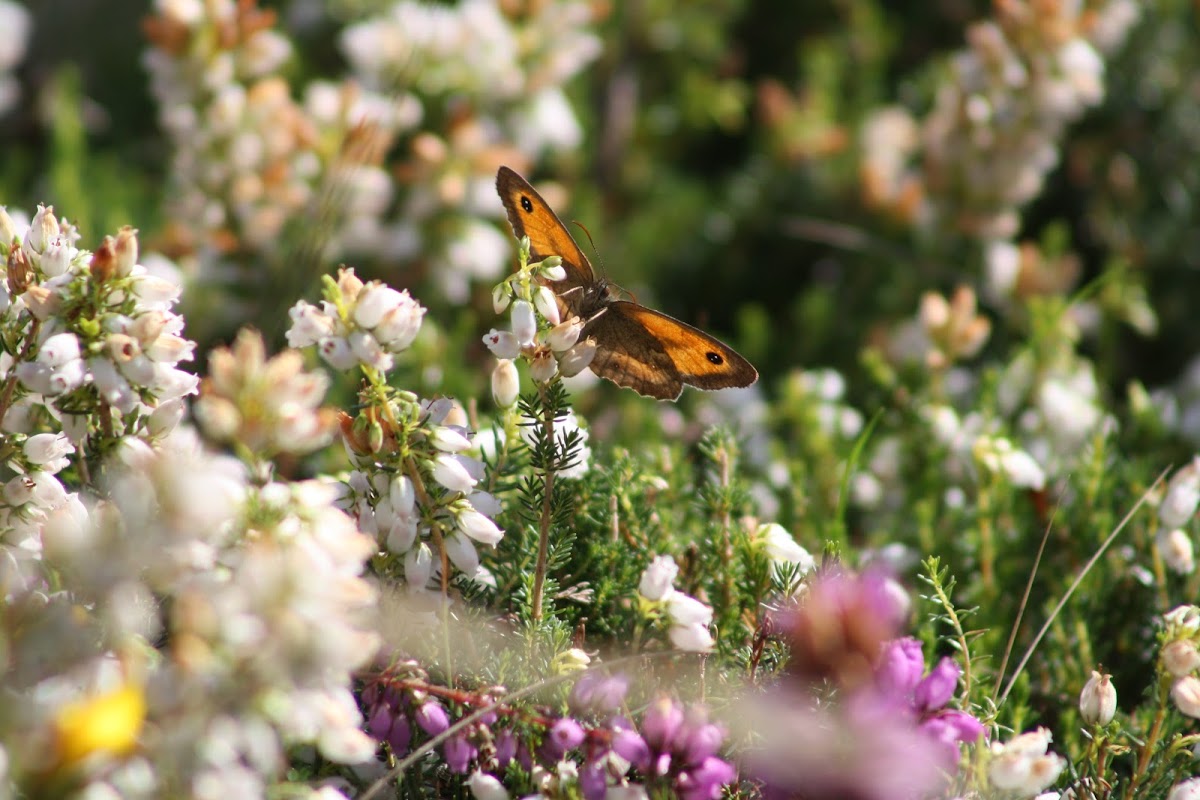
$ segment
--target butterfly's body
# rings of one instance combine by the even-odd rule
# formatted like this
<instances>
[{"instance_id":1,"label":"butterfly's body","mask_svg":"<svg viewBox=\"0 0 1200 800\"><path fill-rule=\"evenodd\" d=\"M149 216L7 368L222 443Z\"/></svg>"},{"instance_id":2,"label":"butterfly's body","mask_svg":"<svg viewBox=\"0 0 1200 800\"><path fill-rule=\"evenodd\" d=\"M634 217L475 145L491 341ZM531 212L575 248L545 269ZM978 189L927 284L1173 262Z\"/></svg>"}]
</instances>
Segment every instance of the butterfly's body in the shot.
<instances>
[{"instance_id":1,"label":"butterfly's body","mask_svg":"<svg viewBox=\"0 0 1200 800\"><path fill-rule=\"evenodd\" d=\"M758 377L754 367L731 348L698 329L634 302L620 299L609 282L595 276L590 264L561 221L526 180L509 168L501 167L497 176L497 188L517 237L529 236L531 259L540 260L557 254L567 275L563 280L547 283L556 295L563 317L578 316L585 324L580 337L591 337L597 344L596 354L590 366L594 373L644 395L661 399L677 399L685 384L708 390L752 385Z\"/></svg>"}]
</instances>

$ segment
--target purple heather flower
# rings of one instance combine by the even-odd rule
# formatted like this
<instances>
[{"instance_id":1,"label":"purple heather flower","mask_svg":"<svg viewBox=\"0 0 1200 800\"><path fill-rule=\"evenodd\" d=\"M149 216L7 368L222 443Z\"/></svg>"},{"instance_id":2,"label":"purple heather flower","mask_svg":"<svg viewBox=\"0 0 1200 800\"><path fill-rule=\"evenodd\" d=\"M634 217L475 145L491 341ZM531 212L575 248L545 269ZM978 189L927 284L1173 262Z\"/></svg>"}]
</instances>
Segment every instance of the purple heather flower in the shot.
<instances>
[{"instance_id":1,"label":"purple heather flower","mask_svg":"<svg viewBox=\"0 0 1200 800\"><path fill-rule=\"evenodd\" d=\"M921 679L925 669L925 660L921 642L911 636L892 640L885 644L876 668L877 685L886 693L904 697L914 690Z\"/></svg>"},{"instance_id":2,"label":"purple heather flower","mask_svg":"<svg viewBox=\"0 0 1200 800\"><path fill-rule=\"evenodd\" d=\"M644 772L648 769L650 761L650 750L645 740L632 728L614 728L612 735L612 749L616 754Z\"/></svg>"},{"instance_id":3,"label":"purple heather flower","mask_svg":"<svg viewBox=\"0 0 1200 800\"><path fill-rule=\"evenodd\" d=\"M781 632L790 649L789 672L807 683L831 680L846 690L855 688L870 680L875 680L875 665L885 642L897 636L906 613L889 584L890 579L877 569L858 575L846 571L825 573L812 582L808 593L794 606L779 613L771 628Z\"/></svg>"},{"instance_id":4,"label":"purple heather flower","mask_svg":"<svg viewBox=\"0 0 1200 800\"><path fill-rule=\"evenodd\" d=\"M684 722L684 715L682 710L670 697L660 696L650 704L644 715L642 723L642 734L647 745L654 751L662 752L669 751Z\"/></svg>"},{"instance_id":5,"label":"purple heather flower","mask_svg":"<svg viewBox=\"0 0 1200 800\"><path fill-rule=\"evenodd\" d=\"M435 700L428 700L417 709L415 716L415 721L429 736L437 736L446 730L450 724L449 718L444 708Z\"/></svg>"},{"instance_id":6,"label":"purple heather flower","mask_svg":"<svg viewBox=\"0 0 1200 800\"><path fill-rule=\"evenodd\" d=\"M580 724L568 716L557 721L551 728L549 732L550 738L565 752L574 748L583 742L586 734Z\"/></svg>"},{"instance_id":7,"label":"purple heather flower","mask_svg":"<svg viewBox=\"0 0 1200 800\"><path fill-rule=\"evenodd\" d=\"M957 686L957 682L961 671L957 664L947 657L943 657L935 668L917 685L914 691L914 699L919 711L930 711L939 709L945 706L953 696Z\"/></svg>"},{"instance_id":8,"label":"purple heather flower","mask_svg":"<svg viewBox=\"0 0 1200 800\"><path fill-rule=\"evenodd\" d=\"M604 757L589 761L579 770L578 783L585 800L604 800L607 792L607 771Z\"/></svg>"},{"instance_id":9,"label":"purple heather flower","mask_svg":"<svg viewBox=\"0 0 1200 800\"><path fill-rule=\"evenodd\" d=\"M571 705L579 711L590 711L597 714L604 714L617 711L623 702L629 686L629 679L622 675L608 676L596 671L588 671L578 680L572 692Z\"/></svg>"},{"instance_id":10,"label":"purple heather flower","mask_svg":"<svg viewBox=\"0 0 1200 800\"><path fill-rule=\"evenodd\" d=\"M477 755L478 750L467 738L465 734L460 733L452 736L443 743L443 755L447 765L452 772L459 774L465 774L468 770L471 760Z\"/></svg>"},{"instance_id":11,"label":"purple heather flower","mask_svg":"<svg viewBox=\"0 0 1200 800\"><path fill-rule=\"evenodd\" d=\"M718 725L701 720L696 725L685 730L679 738L676 749L681 755L684 763L691 765L700 764L716 754L725 738L725 731Z\"/></svg>"},{"instance_id":12,"label":"purple heather flower","mask_svg":"<svg viewBox=\"0 0 1200 800\"><path fill-rule=\"evenodd\" d=\"M497 734L495 738L495 757L498 764L501 769L506 768L516 755L518 742L515 732L511 729L504 729Z\"/></svg>"},{"instance_id":13,"label":"purple heather flower","mask_svg":"<svg viewBox=\"0 0 1200 800\"><path fill-rule=\"evenodd\" d=\"M382 741L387 737L393 722L394 712L385 704L381 703L371 708L368 714L367 731L374 739Z\"/></svg>"},{"instance_id":14,"label":"purple heather flower","mask_svg":"<svg viewBox=\"0 0 1200 800\"><path fill-rule=\"evenodd\" d=\"M394 717L390 730L387 735L387 740L394 756L402 756L408 752L411 741L411 725L407 716L403 714L399 714Z\"/></svg>"},{"instance_id":15,"label":"purple heather flower","mask_svg":"<svg viewBox=\"0 0 1200 800\"><path fill-rule=\"evenodd\" d=\"M919 725L919 729L927 735L938 740L953 745L957 757L957 746L959 742L972 743L978 740L985 732L985 726L976 718L965 712L954 710L943 710L936 715L923 720Z\"/></svg>"},{"instance_id":16,"label":"purple heather flower","mask_svg":"<svg viewBox=\"0 0 1200 800\"><path fill-rule=\"evenodd\" d=\"M745 774L765 783L765 797L793 797L800 793L808 800L909 800L925 796L944 785L946 770L952 770L958 755L949 753L944 743L918 733L917 722L906 709L898 709L890 701L879 704L875 713L855 713L855 705L870 705L848 701L839 706L816 706L807 690L787 692L782 688L741 704L739 721L761 734L758 744L745 760Z\"/></svg>"},{"instance_id":17,"label":"purple heather flower","mask_svg":"<svg viewBox=\"0 0 1200 800\"><path fill-rule=\"evenodd\" d=\"M721 796L722 787L735 779L737 773L733 766L727 762L715 757L708 757L699 765L680 774L676 781L679 797L683 800L715 800Z\"/></svg>"}]
</instances>

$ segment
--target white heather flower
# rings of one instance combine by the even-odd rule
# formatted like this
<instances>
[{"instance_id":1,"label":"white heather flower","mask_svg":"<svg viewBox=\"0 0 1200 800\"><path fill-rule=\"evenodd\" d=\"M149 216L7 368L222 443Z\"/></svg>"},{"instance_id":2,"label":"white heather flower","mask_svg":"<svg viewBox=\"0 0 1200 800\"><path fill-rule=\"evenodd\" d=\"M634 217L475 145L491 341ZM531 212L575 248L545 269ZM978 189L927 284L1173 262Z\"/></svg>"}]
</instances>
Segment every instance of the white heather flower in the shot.
<instances>
[{"instance_id":1,"label":"white heather flower","mask_svg":"<svg viewBox=\"0 0 1200 800\"><path fill-rule=\"evenodd\" d=\"M492 373L491 380L492 395L496 405L502 408L510 407L517 399L519 392L519 374L513 361L508 359L500 359Z\"/></svg>"},{"instance_id":2,"label":"white heather flower","mask_svg":"<svg viewBox=\"0 0 1200 800\"><path fill-rule=\"evenodd\" d=\"M461 456L443 453L437 456L433 464L432 473L434 480L449 490L464 493L469 493L477 483L477 479L470 474Z\"/></svg>"},{"instance_id":3,"label":"white heather flower","mask_svg":"<svg viewBox=\"0 0 1200 800\"><path fill-rule=\"evenodd\" d=\"M1007 438L985 435L978 438L973 447L975 458L991 472L1002 474L1016 487L1043 489L1045 482L1045 473L1029 454L1014 447Z\"/></svg>"},{"instance_id":4,"label":"white heather flower","mask_svg":"<svg viewBox=\"0 0 1200 800\"><path fill-rule=\"evenodd\" d=\"M1177 626L1190 633L1200 632L1200 607L1189 604L1183 604L1176 607L1163 615L1164 622L1172 626Z\"/></svg>"},{"instance_id":5,"label":"white heather flower","mask_svg":"<svg viewBox=\"0 0 1200 800\"><path fill-rule=\"evenodd\" d=\"M643 573L639 585L639 593L648 600L653 601L663 600L673 592L673 583L678 573L679 569L671 555L662 555L655 558Z\"/></svg>"},{"instance_id":6,"label":"white heather flower","mask_svg":"<svg viewBox=\"0 0 1200 800\"><path fill-rule=\"evenodd\" d=\"M475 541L484 544L495 546L503 537L503 532L490 518L472 508L457 512L455 518L457 528Z\"/></svg>"},{"instance_id":7,"label":"white heather flower","mask_svg":"<svg viewBox=\"0 0 1200 800\"><path fill-rule=\"evenodd\" d=\"M470 439L463 429L455 426L447 426L443 425L434 429L430 436L430 443L437 449L443 452L456 453L469 449L471 445Z\"/></svg>"},{"instance_id":8,"label":"white heather flower","mask_svg":"<svg viewBox=\"0 0 1200 800\"><path fill-rule=\"evenodd\" d=\"M476 770L466 782L475 800L509 800L509 794L499 779L489 774Z\"/></svg>"},{"instance_id":9,"label":"white heather flower","mask_svg":"<svg viewBox=\"0 0 1200 800\"><path fill-rule=\"evenodd\" d=\"M456 532L444 539L447 556L454 565L468 577L473 576L479 568L479 558L474 546L470 539L460 532Z\"/></svg>"},{"instance_id":10,"label":"white heather flower","mask_svg":"<svg viewBox=\"0 0 1200 800\"><path fill-rule=\"evenodd\" d=\"M535 305L538 311L552 326L556 326L561 322L559 310L556 297L552 290L546 286L537 286L533 296Z\"/></svg>"},{"instance_id":11,"label":"white heather flower","mask_svg":"<svg viewBox=\"0 0 1200 800\"><path fill-rule=\"evenodd\" d=\"M558 364L550 350L545 348L539 348L530 359L530 376L536 383L545 383L551 380L558 371Z\"/></svg>"},{"instance_id":12,"label":"white heather flower","mask_svg":"<svg viewBox=\"0 0 1200 800\"><path fill-rule=\"evenodd\" d=\"M515 334L509 331L499 331L493 328L483 337L483 341L494 356L499 359L514 359L520 354L520 345Z\"/></svg>"},{"instance_id":13,"label":"white heather flower","mask_svg":"<svg viewBox=\"0 0 1200 800\"><path fill-rule=\"evenodd\" d=\"M64 433L44 433L32 436L25 442L24 447L25 454L30 463L41 466L43 470L51 474L59 472L69 464L69 460L65 457L76 450Z\"/></svg>"},{"instance_id":14,"label":"white heather flower","mask_svg":"<svg viewBox=\"0 0 1200 800\"><path fill-rule=\"evenodd\" d=\"M715 644L715 640L709 632L707 626L697 625L676 626L669 627L668 636L674 646L682 651L704 653L711 652Z\"/></svg>"},{"instance_id":15,"label":"white heather flower","mask_svg":"<svg viewBox=\"0 0 1200 800\"><path fill-rule=\"evenodd\" d=\"M591 336L582 341L578 342L565 353L559 360L559 370L563 377L568 378L576 376L591 364L597 352L597 343Z\"/></svg>"},{"instance_id":16,"label":"white heather flower","mask_svg":"<svg viewBox=\"0 0 1200 800\"><path fill-rule=\"evenodd\" d=\"M669 617L674 625L683 626L691 626L698 625L706 627L712 622L713 610L702 602L677 590L672 592L666 599L666 609Z\"/></svg>"},{"instance_id":17,"label":"white heather flower","mask_svg":"<svg viewBox=\"0 0 1200 800\"><path fill-rule=\"evenodd\" d=\"M1194 571L1195 566L1193 545L1190 537L1185 530L1178 528L1169 530L1165 529L1159 531L1156 537L1156 544L1162 556L1164 563L1177 574L1189 574Z\"/></svg>"},{"instance_id":18,"label":"white heather flower","mask_svg":"<svg viewBox=\"0 0 1200 800\"><path fill-rule=\"evenodd\" d=\"M432 551L423 541L421 544L408 550L405 556L404 565L406 582L411 586L423 588L427 585L432 575L433 567Z\"/></svg>"},{"instance_id":19,"label":"white heather flower","mask_svg":"<svg viewBox=\"0 0 1200 800\"><path fill-rule=\"evenodd\" d=\"M1200 457L1196 457L1193 461L1176 472L1169 482L1162 502L1159 508L1159 519L1166 528L1181 528L1193 517L1200 502Z\"/></svg>"},{"instance_id":20,"label":"white heather flower","mask_svg":"<svg viewBox=\"0 0 1200 800\"><path fill-rule=\"evenodd\" d=\"M51 368L60 367L73 361L77 361L82 357L78 338L72 333L67 332L53 335L46 339L39 348L36 360L39 363Z\"/></svg>"},{"instance_id":21,"label":"white heather flower","mask_svg":"<svg viewBox=\"0 0 1200 800\"><path fill-rule=\"evenodd\" d=\"M585 323L577 316L573 316L568 319L556 324L549 332L547 336L547 343L554 352L562 352L570 350L577 342Z\"/></svg>"},{"instance_id":22,"label":"white heather flower","mask_svg":"<svg viewBox=\"0 0 1200 800\"><path fill-rule=\"evenodd\" d=\"M316 344L334 333L336 319L321 308L300 299L288 312L293 323L287 332L286 337L289 346L298 349Z\"/></svg>"},{"instance_id":23,"label":"white heather flower","mask_svg":"<svg viewBox=\"0 0 1200 800\"><path fill-rule=\"evenodd\" d=\"M1171 687L1170 694L1173 701L1180 712L1190 717L1200 718L1200 679L1190 674L1177 679Z\"/></svg>"},{"instance_id":24,"label":"white heather flower","mask_svg":"<svg viewBox=\"0 0 1200 800\"><path fill-rule=\"evenodd\" d=\"M340 337L325 337L318 342L318 351L324 360L333 368L339 370L346 370L358 363L358 359L346 338Z\"/></svg>"},{"instance_id":25,"label":"white heather flower","mask_svg":"<svg viewBox=\"0 0 1200 800\"><path fill-rule=\"evenodd\" d=\"M389 371L394 363L392 355L386 351L381 343L367 331L357 330L348 334L346 341L357 360L364 365L383 372Z\"/></svg>"},{"instance_id":26,"label":"white heather flower","mask_svg":"<svg viewBox=\"0 0 1200 800\"><path fill-rule=\"evenodd\" d=\"M1192 778L1181 782L1172 787L1167 797L1167 800L1200 800L1200 778Z\"/></svg>"},{"instance_id":27,"label":"white heather flower","mask_svg":"<svg viewBox=\"0 0 1200 800\"><path fill-rule=\"evenodd\" d=\"M793 564L797 565L801 574L806 574L814 569L816 565L813 557L805 548L798 544L787 530L777 523L771 523L759 526L755 533L755 538L765 550L771 561L777 564Z\"/></svg>"},{"instance_id":28,"label":"white heather flower","mask_svg":"<svg viewBox=\"0 0 1200 800\"><path fill-rule=\"evenodd\" d=\"M378 325L374 329L373 333L383 346L392 353L398 353L410 346L418 334L426 309L418 303L405 290L396 293L394 300L387 309Z\"/></svg>"},{"instance_id":29,"label":"white heather flower","mask_svg":"<svg viewBox=\"0 0 1200 800\"><path fill-rule=\"evenodd\" d=\"M516 300L512 306L511 317L512 331L521 346L528 346L533 344L537 329L537 325L532 306L525 300Z\"/></svg>"},{"instance_id":30,"label":"white heather flower","mask_svg":"<svg viewBox=\"0 0 1200 800\"><path fill-rule=\"evenodd\" d=\"M1039 728L1034 731L1021 734L1006 744L993 743L992 748L993 757L989 766L989 777L993 785L1000 789L1013 791L1026 795L1032 795L1043 790L1057 779L1066 763L1062 757L1047 751L1052 736L1047 728Z\"/></svg>"},{"instance_id":31,"label":"white heather flower","mask_svg":"<svg viewBox=\"0 0 1200 800\"><path fill-rule=\"evenodd\" d=\"M1163 648L1161 656L1164 667L1175 677L1182 677L1200 669L1200 653L1195 642L1188 639L1181 639L1170 642Z\"/></svg>"},{"instance_id":32,"label":"white heather flower","mask_svg":"<svg viewBox=\"0 0 1200 800\"><path fill-rule=\"evenodd\" d=\"M1111 682L1111 675L1103 674L1094 670L1081 692L1079 704L1081 716L1088 724L1104 726L1112 720L1115 714L1117 699L1116 691Z\"/></svg>"}]
</instances>

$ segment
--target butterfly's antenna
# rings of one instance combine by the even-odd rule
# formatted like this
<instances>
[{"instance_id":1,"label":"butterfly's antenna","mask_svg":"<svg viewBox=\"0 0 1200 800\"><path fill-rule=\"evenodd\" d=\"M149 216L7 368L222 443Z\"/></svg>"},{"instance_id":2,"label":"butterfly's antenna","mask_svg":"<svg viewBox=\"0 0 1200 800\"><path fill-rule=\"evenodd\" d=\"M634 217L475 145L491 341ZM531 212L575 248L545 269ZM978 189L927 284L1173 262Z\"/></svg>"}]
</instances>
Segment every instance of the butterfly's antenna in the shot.
<instances>
[{"instance_id":1,"label":"butterfly's antenna","mask_svg":"<svg viewBox=\"0 0 1200 800\"><path fill-rule=\"evenodd\" d=\"M593 257L601 272L606 272L603 263L590 232L585 225L577 220L572 220L572 223L581 229L586 236L593 253ZM622 292L628 295L636 303L636 298L633 294L610 282L610 286L616 286Z\"/></svg>"}]
</instances>

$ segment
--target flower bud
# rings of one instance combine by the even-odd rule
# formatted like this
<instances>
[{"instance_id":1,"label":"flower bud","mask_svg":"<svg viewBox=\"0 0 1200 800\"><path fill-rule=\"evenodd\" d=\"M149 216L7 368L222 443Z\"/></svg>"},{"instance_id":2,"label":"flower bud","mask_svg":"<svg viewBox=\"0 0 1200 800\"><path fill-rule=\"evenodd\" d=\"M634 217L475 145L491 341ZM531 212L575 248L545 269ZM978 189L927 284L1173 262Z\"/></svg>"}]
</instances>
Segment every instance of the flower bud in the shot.
<instances>
[{"instance_id":1,"label":"flower bud","mask_svg":"<svg viewBox=\"0 0 1200 800\"><path fill-rule=\"evenodd\" d=\"M1166 800L1200 800L1200 778L1191 778L1173 786L1168 795Z\"/></svg>"},{"instance_id":2,"label":"flower bud","mask_svg":"<svg viewBox=\"0 0 1200 800\"><path fill-rule=\"evenodd\" d=\"M477 770L466 782L475 800L509 800L509 794L499 779L489 774Z\"/></svg>"},{"instance_id":3,"label":"flower bud","mask_svg":"<svg viewBox=\"0 0 1200 800\"><path fill-rule=\"evenodd\" d=\"M1107 725L1113 718L1115 713L1117 700L1116 691L1111 682L1111 675L1103 674L1093 670L1090 678L1081 691L1079 704L1081 716L1086 723L1099 726Z\"/></svg>"},{"instance_id":4,"label":"flower bud","mask_svg":"<svg viewBox=\"0 0 1200 800\"><path fill-rule=\"evenodd\" d=\"M537 309L546 320L552 325L557 325L561 322L560 314L556 297L552 290L545 286L538 286L534 293L534 302Z\"/></svg>"},{"instance_id":5,"label":"flower bud","mask_svg":"<svg viewBox=\"0 0 1200 800\"><path fill-rule=\"evenodd\" d=\"M40 204L26 235L25 245L36 253L41 254L49 242L59 235L61 229L58 222L53 213L53 206L47 207Z\"/></svg>"},{"instance_id":6,"label":"flower bud","mask_svg":"<svg viewBox=\"0 0 1200 800\"><path fill-rule=\"evenodd\" d=\"M1200 503L1200 460L1195 460L1179 470L1171 479L1159 509L1159 517L1164 526L1170 529L1183 527L1191 519Z\"/></svg>"},{"instance_id":7,"label":"flower bud","mask_svg":"<svg viewBox=\"0 0 1200 800\"><path fill-rule=\"evenodd\" d=\"M407 551L404 562L405 577L410 587L419 588L424 588L428 583L432 574L433 563L431 549L423 542Z\"/></svg>"},{"instance_id":8,"label":"flower bud","mask_svg":"<svg viewBox=\"0 0 1200 800\"><path fill-rule=\"evenodd\" d=\"M679 569L671 555L664 555L656 557L643 573L639 585L639 593L649 601L658 601L664 599L673 591L673 582L678 573Z\"/></svg>"},{"instance_id":9,"label":"flower bud","mask_svg":"<svg viewBox=\"0 0 1200 800\"><path fill-rule=\"evenodd\" d=\"M18 240L18 235L15 223L7 212L6 207L0 205L0 245L8 248L16 240Z\"/></svg>"},{"instance_id":10,"label":"flower bud","mask_svg":"<svg viewBox=\"0 0 1200 800\"><path fill-rule=\"evenodd\" d=\"M473 509L468 509L458 513L456 519L457 527L470 538L480 543L495 546L503 537L503 531L488 517Z\"/></svg>"},{"instance_id":11,"label":"flower bud","mask_svg":"<svg viewBox=\"0 0 1200 800\"><path fill-rule=\"evenodd\" d=\"M552 668L556 674L566 674L586 670L592 659L582 650L578 648L571 648L555 656L552 662Z\"/></svg>"},{"instance_id":12,"label":"flower bud","mask_svg":"<svg viewBox=\"0 0 1200 800\"><path fill-rule=\"evenodd\" d=\"M1165 564L1177 574L1190 574L1195 569L1193 545L1190 538L1186 531L1180 528L1160 530L1156 537L1156 543Z\"/></svg>"},{"instance_id":13,"label":"flower bud","mask_svg":"<svg viewBox=\"0 0 1200 800\"><path fill-rule=\"evenodd\" d=\"M539 276L548 282L557 282L566 279L566 271L562 264L562 259L558 256L550 256L543 260L538 269Z\"/></svg>"},{"instance_id":14,"label":"flower bud","mask_svg":"<svg viewBox=\"0 0 1200 800\"><path fill-rule=\"evenodd\" d=\"M1200 668L1200 654L1195 643L1188 639L1181 639L1169 643L1162 649L1161 658L1164 666L1169 673L1176 677L1182 677L1191 673Z\"/></svg>"},{"instance_id":15,"label":"flower bud","mask_svg":"<svg viewBox=\"0 0 1200 800\"><path fill-rule=\"evenodd\" d=\"M513 360L501 359L493 371L491 378L492 396L498 407L505 408L512 406L519 394L519 375Z\"/></svg>"},{"instance_id":16,"label":"flower bud","mask_svg":"<svg viewBox=\"0 0 1200 800\"><path fill-rule=\"evenodd\" d=\"M502 314L508 307L512 300L512 295L507 282L502 282L494 287L492 291L492 299L494 311L497 315Z\"/></svg>"},{"instance_id":17,"label":"flower bud","mask_svg":"<svg viewBox=\"0 0 1200 800\"><path fill-rule=\"evenodd\" d=\"M34 279L34 273L27 256L22 248L14 248L10 251L6 266L8 285L11 295L19 295L25 292Z\"/></svg>"},{"instance_id":18,"label":"flower bud","mask_svg":"<svg viewBox=\"0 0 1200 800\"><path fill-rule=\"evenodd\" d=\"M513 303L511 315L512 330L521 346L532 345L537 331L537 325L532 306L524 300L519 300Z\"/></svg>"},{"instance_id":19,"label":"flower bud","mask_svg":"<svg viewBox=\"0 0 1200 800\"><path fill-rule=\"evenodd\" d=\"M94 251L89 266L90 272L97 281L102 283L111 279L116 273L116 268L117 257L114 238L110 236L105 236L98 248ZM61 270L57 273L45 270L47 258L43 257L43 270L50 278L66 270Z\"/></svg>"},{"instance_id":20,"label":"flower bud","mask_svg":"<svg viewBox=\"0 0 1200 800\"><path fill-rule=\"evenodd\" d=\"M1200 718L1200 679L1189 674L1176 680L1170 691L1171 698L1180 712L1194 718Z\"/></svg>"},{"instance_id":21,"label":"flower bud","mask_svg":"<svg viewBox=\"0 0 1200 800\"><path fill-rule=\"evenodd\" d=\"M136 264L139 256L137 236L138 230L129 226L124 226L119 230L116 240L116 277L123 277L128 276Z\"/></svg>"}]
</instances>

